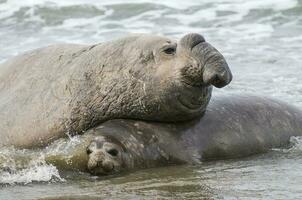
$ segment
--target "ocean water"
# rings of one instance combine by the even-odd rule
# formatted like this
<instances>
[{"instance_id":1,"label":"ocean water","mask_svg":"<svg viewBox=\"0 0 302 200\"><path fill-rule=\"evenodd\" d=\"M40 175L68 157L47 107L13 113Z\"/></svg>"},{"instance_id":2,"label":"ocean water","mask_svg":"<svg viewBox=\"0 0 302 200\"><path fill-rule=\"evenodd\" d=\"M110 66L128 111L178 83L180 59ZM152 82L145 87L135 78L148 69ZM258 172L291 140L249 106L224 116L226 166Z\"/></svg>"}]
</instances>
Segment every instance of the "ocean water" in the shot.
<instances>
[{"instance_id":1,"label":"ocean water","mask_svg":"<svg viewBox=\"0 0 302 200\"><path fill-rule=\"evenodd\" d=\"M96 43L120 37L133 32L150 33L169 36L177 39L190 32L200 33L224 55L229 64L234 76L233 82L225 88L213 91L215 95L246 92L274 97L302 108L302 33L302 0L205 0L201 1L189 0L184 1L172 0L161 1L157 0L101 0L59 0L0 0L0 62L28 50L55 43ZM144 170L113 177L98 178L71 172L61 172L53 166L45 163L43 156L50 152L39 152L27 150L0 149L0 164L3 169L7 166L14 167L13 171L0 170L0 199L96 199L101 198L120 199L245 199L302 199L302 138L292 138L293 147L289 149L274 149L270 153L237 160L232 160L204 163L199 166L177 166Z\"/></svg>"}]
</instances>

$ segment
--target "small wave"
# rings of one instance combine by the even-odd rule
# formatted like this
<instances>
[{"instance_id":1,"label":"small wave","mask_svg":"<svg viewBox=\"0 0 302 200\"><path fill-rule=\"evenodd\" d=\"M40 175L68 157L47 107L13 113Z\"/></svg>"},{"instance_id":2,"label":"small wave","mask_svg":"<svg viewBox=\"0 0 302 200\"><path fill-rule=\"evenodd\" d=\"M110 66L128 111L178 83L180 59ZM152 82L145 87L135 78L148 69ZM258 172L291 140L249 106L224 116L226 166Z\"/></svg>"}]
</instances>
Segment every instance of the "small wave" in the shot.
<instances>
[{"instance_id":1,"label":"small wave","mask_svg":"<svg viewBox=\"0 0 302 200\"><path fill-rule=\"evenodd\" d=\"M291 149L290 147L289 151L297 151L302 152L302 136L294 136L290 138Z\"/></svg>"},{"instance_id":2,"label":"small wave","mask_svg":"<svg viewBox=\"0 0 302 200\"><path fill-rule=\"evenodd\" d=\"M80 136L73 136L75 137L62 138L54 142L48 146L42 149L17 149L13 147L6 147L0 149L0 184L7 184L11 185L18 184L26 184L34 182L57 182L66 181L59 175L59 168L51 164L47 161L47 158L53 156L61 156L60 158L67 162L71 159L70 155L73 150L78 148L81 144L83 140Z\"/></svg>"},{"instance_id":3,"label":"small wave","mask_svg":"<svg viewBox=\"0 0 302 200\"><path fill-rule=\"evenodd\" d=\"M0 184L7 184L11 185L18 184L26 184L34 182L39 182L60 181L64 181L64 179L60 177L58 170L53 166L51 165L46 164L44 160L39 160L41 161L32 161L27 168L20 170L15 170L17 171L11 170L5 171L1 173L0 174Z\"/></svg>"},{"instance_id":4,"label":"small wave","mask_svg":"<svg viewBox=\"0 0 302 200\"><path fill-rule=\"evenodd\" d=\"M290 141L289 148L275 148L271 150L276 151L284 153L293 153L298 152L296 153L302 152L302 136L292 136L290 139Z\"/></svg>"},{"instance_id":5,"label":"small wave","mask_svg":"<svg viewBox=\"0 0 302 200\"><path fill-rule=\"evenodd\" d=\"M15 149L11 147L11 148L0 149L0 185L5 184L13 185L16 184L26 184L34 182L39 182L60 181L64 181L64 179L60 177L59 173L55 166L46 163L45 158L44 160L44 155L38 152L31 150L21 150Z\"/></svg>"},{"instance_id":6,"label":"small wave","mask_svg":"<svg viewBox=\"0 0 302 200\"><path fill-rule=\"evenodd\" d=\"M52 155L65 154L67 155L70 151L78 146L82 141L80 136L79 135L75 136L72 137L68 135L68 139L64 138L59 139L52 143L43 150L44 154L47 155Z\"/></svg>"}]
</instances>

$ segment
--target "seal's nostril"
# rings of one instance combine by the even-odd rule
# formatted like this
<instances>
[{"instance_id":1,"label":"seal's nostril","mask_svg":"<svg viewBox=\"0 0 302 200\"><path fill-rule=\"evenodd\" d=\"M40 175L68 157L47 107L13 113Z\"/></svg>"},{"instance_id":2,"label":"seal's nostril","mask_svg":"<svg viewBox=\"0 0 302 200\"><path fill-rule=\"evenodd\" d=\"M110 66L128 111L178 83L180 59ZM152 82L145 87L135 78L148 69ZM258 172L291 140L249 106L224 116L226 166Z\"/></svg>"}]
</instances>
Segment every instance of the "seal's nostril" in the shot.
<instances>
[{"instance_id":1,"label":"seal's nostril","mask_svg":"<svg viewBox=\"0 0 302 200\"><path fill-rule=\"evenodd\" d=\"M216 74L212 81L211 80L211 84L218 88L224 87L225 86L229 83L228 79L227 79L224 77Z\"/></svg>"},{"instance_id":2,"label":"seal's nostril","mask_svg":"<svg viewBox=\"0 0 302 200\"><path fill-rule=\"evenodd\" d=\"M226 62L224 61L226 60L221 60L224 62L220 63L216 61L208 61L209 62L205 65L203 75L203 83L206 85L212 85L218 88L221 88L227 85L231 82L232 79L232 75ZM214 57L212 56L211 58L213 59Z\"/></svg>"}]
</instances>

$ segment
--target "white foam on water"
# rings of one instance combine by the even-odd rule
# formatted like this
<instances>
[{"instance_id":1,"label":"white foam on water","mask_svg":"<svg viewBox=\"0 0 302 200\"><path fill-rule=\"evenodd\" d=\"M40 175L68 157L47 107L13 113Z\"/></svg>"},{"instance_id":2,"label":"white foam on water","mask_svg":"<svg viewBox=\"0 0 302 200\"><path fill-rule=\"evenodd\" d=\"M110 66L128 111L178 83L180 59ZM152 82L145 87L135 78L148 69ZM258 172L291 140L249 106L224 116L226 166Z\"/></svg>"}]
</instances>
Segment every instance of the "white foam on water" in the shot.
<instances>
[{"instance_id":1,"label":"white foam on water","mask_svg":"<svg viewBox=\"0 0 302 200\"><path fill-rule=\"evenodd\" d=\"M44 155L55 155L64 154L68 154L68 152L72 149L77 147L77 145L81 144L81 140L80 137L82 136L72 136L74 137L69 137L68 140L66 138L62 138L55 141L51 144L46 147L46 148L42 150Z\"/></svg>"},{"instance_id":2,"label":"white foam on water","mask_svg":"<svg viewBox=\"0 0 302 200\"><path fill-rule=\"evenodd\" d=\"M276 151L286 153L302 153L302 136L294 136L290 137L290 148L275 148L271 150Z\"/></svg>"},{"instance_id":3,"label":"white foam on water","mask_svg":"<svg viewBox=\"0 0 302 200\"><path fill-rule=\"evenodd\" d=\"M16 149L12 147L8 147L0 149L0 184L11 184L9 185L18 184L26 184L34 182L64 181L64 179L60 177L59 171L57 170L55 166L46 163L44 158L44 154L40 152L32 150L24 150Z\"/></svg>"},{"instance_id":4,"label":"white foam on water","mask_svg":"<svg viewBox=\"0 0 302 200\"><path fill-rule=\"evenodd\" d=\"M42 159L40 160L32 160L27 167L21 170L18 170L10 172L4 172L0 173L0 184L11 184L9 185L18 184L26 184L34 182L39 182L60 181L64 181L64 179L60 177L60 175L58 171L55 166L46 164L44 160Z\"/></svg>"},{"instance_id":5,"label":"white foam on water","mask_svg":"<svg viewBox=\"0 0 302 200\"><path fill-rule=\"evenodd\" d=\"M281 41L286 42L297 42L301 43L302 41L302 35L298 36L292 37L286 37L281 39Z\"/></svg>"},{"instance_id":6,"label":"white foam on water","mask_svg":"<svg viewBox=\"0 0 302 200\"><path fill-rule=\"evenodd\" d=\"M67 160L71 154L69 152L82 143L81 136L73 136L75 137L63 138L55 141L48 146L42 149L17 149L13 147L0 148L0 184L11 184L9 185L18 184L26 184L34 182L59 182L66 181L60 175L58 169L54 166L45 162L45 157L50 156L63 155Z\"/></svg>"},{"instance_id":7,"label":"white foam on water","mask_svg":"<svg viewBox=\"0 0 302 200\"><path fill-rule=\"evenodd\" d=\"M297 0L285 0L287 1L281 0L255 0L251 1L241 0L232 0L234 1L226 0L223 0L214 2L217 4L217 10L231 10L242 14L243 15L247 14L251 9L271 9L279 11L282 10L286 10L294 7L297 6L298 2Z\"/></svg>"},{"instance_id":8,"label":"white foam on water","mask_svg":"<svg viewBox=\"0 0 302 200\"><path fill-rule=\"evenodd\" d=\"M290 144L293 146L288 150L291 152L295 151L296 152L302 152L302 136L294 136L290 138Z\"/></svg>"},{"instance_id":9,"label":"white foam on water","mask_svg":"<svg viewBox=\"0 0 302 200\"><path fill-rule=\"evenodd\" d=\"M0 37L4 39L4 46L6 50L0 59L31 49L57 42L70 42L85 43L100 42L125 35L132 32L149 33L157 33L179 37L188 32L196 32L205 34L206 38L217 42L226 52L230 52L234 55L231 59L242 59L241 53L245 46L255 45L260 47L267 44L276 29L274 17L283 17L282 11L293 8L298 5L298 0L291 0L287 1L279 0L256 0L252 1L236 0L232 1L228 0L220 0L212 1L208 0L201 2L191 0L189 1L178 1L174 0L162 1L158 0L154 1L148 0L134 1L108 0L103 1L83 0L68 1L26 0L22 1L14 0L8 0L7 2L0 4L0 20L3 19L1 23L14 29L15 24L21 25L21 28L16 28L19 36L4 32L11 29L5 29L0 32ZM86 15L82 16L77 11L73 12L71 16L61 16L64 10L57 11L66 6L78 6L76 10L83 8L84 13L90 12L84 7L92 7L104 12L93 14L86 17ZM144 9L135 16L131 15L123 18L123 13L128 9L127 4L142 7L146 6L149 8L144 11ZM273 10L272 14L261 17L255 16L246 20L245 18L251 11L266 10L264 9ZM59 12L59 23L46 22L53 19L46 12ZM288 43L283 45L279 49L290 47L295 44L295 41L282 41ZM28 9L24 17L18 18L16 13L23 9ZM293 27L296 23L293 17L287 16L287 23L295 23L289 26ZM298 59L302 57L288 51L289 56ZM259 55L248 54L245 60L256 57ZM22 43L15 49L11 42ZM264 51L260 51L256 54L264 54ZM122 11L121 17L117 14ZM228 36L227 42L223 39ZM114 7L111 5L120 5ZM36 31L32 32L35 27Z\"/></svg>"}]
</instances>

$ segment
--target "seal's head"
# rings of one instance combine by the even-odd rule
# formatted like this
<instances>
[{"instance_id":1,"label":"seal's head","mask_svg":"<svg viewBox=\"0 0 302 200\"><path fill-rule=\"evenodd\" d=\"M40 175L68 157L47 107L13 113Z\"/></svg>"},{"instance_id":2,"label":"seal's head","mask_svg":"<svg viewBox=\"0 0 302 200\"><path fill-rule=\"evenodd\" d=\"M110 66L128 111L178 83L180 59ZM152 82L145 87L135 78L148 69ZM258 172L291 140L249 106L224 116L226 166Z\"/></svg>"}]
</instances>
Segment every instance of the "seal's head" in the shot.
<instances>
[{"instance_id":1,"label":"seal's head","mask_svg":"<svg viewBox=\"0 0 302 200\"><path fill-rule=\"evenodd\" d=\"M206 42L203 36L195 33L191 33L184 36L177 42L166 37L157 36L145 34L133 36L123 40L119 40L118 45L123 47L123 51L120 51L119 57L128 57L124 60L123 67L119 73L119 80L116 81L124 88L119 90L118 100L112 101L111 106L116 103L121 103L118 107L123 109L112 109L113 112L117 111L120 113L113 118L125 118L140 119L156 121L178 121L189 120L199 116L205 111L211 96L212 86L220 88L225 86L231 82L232 78L231 72L224 58L216 49ZM120 115L121 111L124 114Z\"/></svg>"},{"instance_id":2,"label":"seal's head","mask_svg":"<svg viewBox=\"0 0 302 200\"><path fill-rule=\"evenodd\" d=\"M124 146L117 140L115 138L106 136L97 136L91 141L86 150L86 152L88 156L88 161L87 166L88 170L91 174L98 175L107 175L116 173L121 171L125 165L125 159L127 159L127 153Z\"/></svg>"},{"instance_id":3,"label":"seal's head","mask_svg":"<svg viewBox=\"0 0 302 200\"><path fill-rule=\"evenodd\" d=\"M120 172L133 169L155 167L160 166L164 166L169 164L182 163L187 160L188 154L180 152L176 153L175 151L179 148L180 143L178 143L176 138L171 137L166 127L159 124L154 124L142 121L116 119L114 120L110 120L95 128L91 129L82 136L87 138L85 142L87 158L89 158L85 160L87 167L84 168L91 174L100 176L105 175L116 174ZM168 145L165 141L171 141Z\"/></svg>"}]
</instances>

